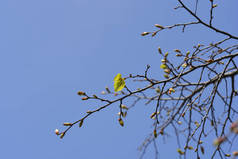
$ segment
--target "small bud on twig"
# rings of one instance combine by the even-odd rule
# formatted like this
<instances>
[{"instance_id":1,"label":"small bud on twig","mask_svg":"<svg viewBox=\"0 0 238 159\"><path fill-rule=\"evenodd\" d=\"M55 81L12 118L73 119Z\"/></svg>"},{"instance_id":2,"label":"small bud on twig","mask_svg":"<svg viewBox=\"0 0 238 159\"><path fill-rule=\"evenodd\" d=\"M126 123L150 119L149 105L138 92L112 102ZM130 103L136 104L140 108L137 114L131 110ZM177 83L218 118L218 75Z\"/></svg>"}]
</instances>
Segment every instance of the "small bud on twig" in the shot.
<instances>
[{"instance_id":1,"label":"small bud on twig","mask_svg":"<svg viewBox=\"0 0 238 159\"><path fill-rule=\"evenodd\" d=\"M83 123L83 120L81 120L79 124L79 127L82 127Z\"/></svg>"},{"instance_id":2,"label":"small bud on twig","mask_svg":"<svg viewBox=\"0 0 238 159\"><path fill-rule=\"evenodd\" d=\"M161 25L157 24L155 24L155 27L162 29L163 29L165 28Z\"/></svg>"},{"instance_id":3,"label":"small bud on twig","mask_svg":"<svg viewBox=\"0 0 238 159\"><path fill-rule=\"evenodd\" d=\"M62 132L60 135L61 140L65 135L65 132Z\"/></svg>"},{"instance_id":4,"label":"small bud on twig","mask_svg":"<svg viewBox=\"0 0 238 159\"><path fill-rule=\"evenodd\" d=\"M128 107L127 106L122 104L121 107L123 109L124 109L128 110Z\"/></svg>"},{"instance_id":5,"label":"small bud on twig","mask_svg":"<svg viewBox=\"0 0 238 159\"><path fill-rule=\"evenodd\" d=\"M226 139L226 137L220 137L216 139L215 139L213 143L214 146L218 146L223 143Z\"/></svg>"},{"instance_id":6,"label":"small bud on twig","mask_svg":"<svg viewBox=\"0 0 238 159\"><path fill-rule=\"evenodd\" d=\"M215 4L211 7L214 8L218 6L219 5Z\"/></svg>"},{"instance_id":7,"label":"small bud on twig","mask_svg":"<svg viewBox=\"0 0 238 159\"><path fill-rule=\"evenodd\" d=\"M177 151L180 155L184 155L184 152L179 148L178 147Z\"/></svg>"},{"instance_id":8,"label":"small bud on twig","mask_svg":"<svg viewBox=\"0 0 238 159\"><path fill-rule=\"evenodd\" d=\"M238 151L235 151L231 154L233 154L233 156L238 156Z\"/></svg>"},{"instance_id":9,"label":"small bud on twig","mask_svg":"<svg viewBox=\"0 0 238 159\"><path fill-rule=\"evenodd\" d=\"M105 88L108 93L112 93L111 92L108 87L105 87Z\"/></svg>"},{"instance_id":10,"label":"small bud on twig","mask_svg":"<svg viewBox=\"0 0 238 159\"><path fill-rule=\"evenodd\" d=\"M80 96L86 95L86 93L81 91L78 91L77 95L78 94Z\"/></svg>"},{"instance_id":11,"label":"small bud on twig","mask_svg":"<svg viewBox=\"0 0 238 159\"><path fill-rule=\"evenodd\" d=\"M88 100L90 98L88 97L83 97L82 100Z\"/></svg>"},{"instance_id":12,"label":"small bud on twig","mask_svg":"<svg viewBox=\"0 0 238 159\"><path fill-rule=\"evenodd\" d=\"M160 47L158 47L158 51L161 55L162 53L162 51Z\"/></svg>"},{"instance_id":13,"label":"small bud on twig","mask_svg":"<svg viewBox=\"0 0 238 159\"><path fill-rule=\"evenodd\" d=\"M145 36L151 33L149 32L144 32L140 34L142 35L140 36Z\"/></svg>"},{"instance_id":14,"label":"small bud on twig","mask_svg":"<svg viewBox=\"0 0 238 159\"><path fill-rule=\"evenodd\" d=\"M174 52L180 53L182 52L178 49L174 49Z\"/></svg>"},{"instance_id":15,"label":"small bud on twig","mask_svg":"<svg viewBox=\"0 0 238 159\"><path fill-rule=\"evenodd\" d=\"M72 126L72 123L70 123L66 122L68 123L63 123L64 126Z\"/></svg>"},{"instance_id":16,"label":"small bud on twig","mask_svg":"<svg viewBox=\"0 0 238 159\"><path fill-rule=\"evenodd\" d=\"M124 125L124 123L122 119L120 117L118 120L120 125L123 127Z\"/></svg>"},{"instance_id":17,"label":"small bud on twig","mask_svg":"<svg viewBox=\"0 0 238 159\"><path fill-rule=\"evenodd\" d=\"M59 130L57 129L55 129L55 133L56 135L60 135Z\"/></svg>"},{"instance_id":18,"label":"small bud on twig","mask_svg":"<svg viewBox=\"0 0 238 159\"><path fill-rule=\"evenodd\" d=\"M155 128L153 132L155 138L157 138L157 132Z\"/></svg>"}]
</instances>

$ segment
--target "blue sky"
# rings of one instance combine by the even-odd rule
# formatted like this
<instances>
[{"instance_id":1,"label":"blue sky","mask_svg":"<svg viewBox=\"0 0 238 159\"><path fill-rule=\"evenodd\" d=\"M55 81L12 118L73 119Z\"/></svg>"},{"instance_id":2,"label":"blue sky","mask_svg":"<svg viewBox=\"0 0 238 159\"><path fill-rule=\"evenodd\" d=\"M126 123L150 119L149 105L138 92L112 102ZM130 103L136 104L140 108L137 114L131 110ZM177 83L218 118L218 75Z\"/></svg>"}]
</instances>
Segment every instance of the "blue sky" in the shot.
<instances>
[{"instance_id":1,"label":"blue sky","mask_svg":"<svg viewBox=\"0 0 238 159\"><path fill-rule=\"evenodd\" d=\"M77 95L78 90L99 94L107 86L112 87L113 77L119 72L125 75L132 73L142 73L148 63L152 66L153 77L160 77L159 65L161 60L157 53L158 46L169 51L175 48L190 49L197 43L209 43L223 37L203 27L197 26L187 28L184 34L180 29L176 29L163 32L155 38L141 37L140 33L146 31L152 31L154 24L170 25L179 22L186 22L192 19L183 11L173 11L177 1L165 1L149 0L145 1L127 0L114 1L106 0L25 0L1 0L0 5L0 70L1 74L0 83L0 117L1 123L0 140L0 158L9 159L17 158L32 159L63 159L67 158L74 159L78 158L87 159L108 159L137 158L139 153L137 148L151 131L151 120L146 118L151 113L151 109L146 107L141 103L134 109L130 113L123 128L117 122L118 107L113 106L106 110L95 115L84 123L82 128L73 128L62 141L54 133L55 128L63 129L61 124L66 121L70 122L79 119L90 107L93 103L83 103ZM219 4L214 14L220 17L214 20L214 24L219 28L227 30L237 35L238 21L234 18L237 13L238 2L234 0ZM177 157L175 144L171 138L168 143L159 149L172 157ZM199 10L200 15L205 18L208 14L207 7L202 6ZM149 148L146 159L153 156ZM166 157L161 152L161 158Z\"/></svg>"}]
</instances>

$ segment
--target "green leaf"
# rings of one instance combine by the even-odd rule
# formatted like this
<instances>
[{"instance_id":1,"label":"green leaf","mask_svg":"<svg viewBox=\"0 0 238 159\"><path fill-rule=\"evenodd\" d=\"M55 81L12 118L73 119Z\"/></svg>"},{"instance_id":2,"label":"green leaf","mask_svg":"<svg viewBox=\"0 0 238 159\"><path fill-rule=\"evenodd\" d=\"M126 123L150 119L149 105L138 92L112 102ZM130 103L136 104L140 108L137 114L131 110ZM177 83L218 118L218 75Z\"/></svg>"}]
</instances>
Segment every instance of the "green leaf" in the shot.
<instances>
[{"instance_id":1,"label":"green leaf","mask_svg":"<svg viewBox=\"0 0 238 159\"><path fill-rule=\"evenodd\" d=\"M119 73L115 76L114 81L114 91L117 92L122 90L125 86L125 80L122 78L120 73Z\"/></svg>"},{"instance_id":2,"label":"green leaf","mask_svg":"<svg viewBox=\"0 0 238 159\"><path fill-rule=\"evenodd\" d=\"M162 69L166 69L167 68L166 64L161 64L160 67Z\"/></svg>"}]
</instances>

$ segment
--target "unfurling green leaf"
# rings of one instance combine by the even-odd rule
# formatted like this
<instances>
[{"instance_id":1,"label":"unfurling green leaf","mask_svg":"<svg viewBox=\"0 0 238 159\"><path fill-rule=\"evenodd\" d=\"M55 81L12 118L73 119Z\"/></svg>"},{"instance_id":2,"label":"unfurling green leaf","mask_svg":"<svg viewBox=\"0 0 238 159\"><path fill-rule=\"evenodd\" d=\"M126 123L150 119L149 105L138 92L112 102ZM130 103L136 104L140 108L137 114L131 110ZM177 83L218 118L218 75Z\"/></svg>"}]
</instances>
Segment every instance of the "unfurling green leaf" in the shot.
<instances>
[{"instance_id":1,"label":"unfurling green leaf","mask_svg":"<svg viewBox=\"0 0 238 159\"><path fill-rule=\"evenodd\" d=\"M114 91L117 92L122 90L125 86L125 80L122 78L120 73L118 73L114 79Z\"/></svg>"},{"instance_id":2,"label":"unfurling green leaf","mask_svg":"<svg viewBox=\"0 0 238 159\"><path fill-rule=\"evenodd\" d=\"M122 103L121 108L124 109L128 110L129 109L125 104L124 106Z\"/></svg>"},{"instance_id":3,"label":"unfurling green leaf","mask_svg":"<svg viewBox=\"0 0 238 159\"><path fill-rule=\"evenodd\" d=\"M162 69L166 69L167 68L166 64L161 64L160 67Z\"/></svg>"},{"instance_id":4,"label":"unfurling green leaf","mask_svg":"<svg viewBox=\"0 0 238 159\"><path fill-rule=\"evenodd\" d=\"M184 152L180 149L178 147L177 151L180 155L184 155Z\"/></svg>"},{"instance_id":5,"label":"unfurling green leaf","mask_svg":"<svg viewBox=\"0 0 238 159\"><path fill-rule=\"evenodd\" d=\"M168 74L164 74L164 76L167 80L169 77L169 75Z\"/></svg>"},{"instance_id":6,"label":"unfurling green leaf","mask_svg":"<svg viewBox=\"0 0 238 159\"><path fill-rule=\"evenodd\" d=\"M226 157L231 157L231 155L229 154L225 154Z\"/></svg>"}]
</instances>

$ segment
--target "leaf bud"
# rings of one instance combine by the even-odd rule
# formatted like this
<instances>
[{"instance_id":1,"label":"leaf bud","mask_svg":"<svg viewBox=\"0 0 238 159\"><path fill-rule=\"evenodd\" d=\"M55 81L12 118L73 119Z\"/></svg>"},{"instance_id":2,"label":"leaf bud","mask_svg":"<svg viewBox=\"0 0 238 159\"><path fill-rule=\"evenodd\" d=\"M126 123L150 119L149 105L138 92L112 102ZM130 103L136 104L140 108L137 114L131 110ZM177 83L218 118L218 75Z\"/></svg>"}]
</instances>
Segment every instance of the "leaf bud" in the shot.
<instances>
[{"instance_id":1,"label":"leaf bud","mask_svg":"<svg viewBox=\"0 0 238 159\"><path fill-rule=\"evenodd\" d=\"M127 112L122 112L121 114L123 115L121 116L125 118L127 116Z\"/></svg>"},{"instance_id":2,"label":"leaf bud","mask_svg":"<svg viewBox=\"0 0 238 159\"><path fill-rule=\"evenodd\" d=\"M166 63L166 59L162 59L161 61L162 63Z\"/></svg>"},{"instance_id":3,"label":"leaf bud","mask_svg":"<svg viewBox=\"0 0 238 159\"><path fill-rule=\"evenodd\" d=\"M158 51L161 55L162 53L162 51L160 47L158 47Z\"/></svg>"},{"instance_id":4,"label":"leaf bud","mask_svg":"<svg viewBox=\"0 0 238 159\"><path fill-rule=\"evenodd\" d=\"M120 117L118 120L120 125L123 127L124 125L124 123L122 119Z\"/></svg>"},{"instance_id":5,"label":"leaf bud","mask_svg":"<svg viewBox=\"0 0 238 159\"><path fill-rule=\"evenodd\" d=\"M177 151L180 155L184 155L184 152L179 148L178 147Z\"/></svg>"},{"instance_id":6,"label":"leaf bud","mask_svg":"<svg viewBox=\"0 0 238 159\"><path fill-rule=\"evenodd\" d=\"M150 118L152 118L158 113L155 112L151 114Z\"/></svg>"},{"instance_id":7,"label":"leaf bud","mask_svg":"<svg viewBox=\"0 0 238 159\"><path fill-rule=\"evenodd\" d=\"M194 123L198 128L200 125L196 120Z\"/></svg>"},{"instance_id":8,"label":"leaf bud","mask_svg":"<svg viewBox=\"0 0 238 159\"><path fill-rule=\"evenodd\" d=\"M191 146L188 146L186 147L190 150L191 150L195 149Z\"/></svg>"},{"instance_id":9,"label":"leaf bud","mask_svg":"<svg viewBox=\"0 0 238 159\"><path fill-rule=\"evenodd\" d=\"M230 127L230 130L233 131L237 128L238 128L238 121L234 122L233 122Z\"/></svg>"},{"instance_id":10,"label":"leaf bud","mask_svg":"<svg viewBox=\"0 0 238 159\"><path fill-rule=\"evenodd\" d=\"M200 149L203 155L205 152L204 147L202 146L201 145Z\"/></svg>"},{"instance_id":11,"label":"leaf bud","mask_svg":"<svg viewBox=\"0 0 238 159\"><path fill-rule=\"evenodd\" d=\"M161 64L160 67L162 69L166 69L167 67L167 65L165 64Z\"/></svg>"},{"instance_id":12,"label":"leaf bud","mask_svg":"<svg viewBox=\"0 0 238 159\"><path fill-rule=\"evenodd\" d=\"M165 28L161 25L157 24L155 24L155 27L162 29L163 29Z\"/></svg>"},{"instance_id":13,"label":"leaf bud","mask_svg":"<svg viewBox=\"0 0 238 159\"><path fill-rule=\"evenodd\" d=\"M154 90L158 93L160 93L161 92L160 87L158 87Z\"/></svg>"},{"instance_id":14,"label":"leaf bud","mask_svg":"<svg viewBox=\"0 0 238 159\"><path fill-rule=\"evenodd\" d=\"M186 116L185 115L185 112L181 114L182 117Z\"/></svg>"},{"instance_id":15,"label":"leaf bud","mask_svg":"<svg viewBox=\"0 0 238 159\"><path fill-rule=\"evenodd\" d=\"M215 60L210 59L205 61L208 63L210 63L214 61Z\"/></svg>"},{"instance_id":16,"label":"leaf bud","mask_svg":"<svg viewBox=\"0 0 238 159\"><path fill-rule=\"evenodd\" d=\"M164 134L164 130L162 128L160 131L161 136L162 135Z\"/></svg>"},{"instance_id":17,"label":"leaf bud","mask_svg":"<svg viewBox=\"0 0 238 159\"><path fill-rule=\"evenodd\" d=\"M86 95L86 93L81 91L79 91L76 93L80 96Z\"/></svg>"},{"instance_id":18,"label":"leaf bud","mask_svg":"<svg viewBox=\"0 0 238 159\"><path fill-rule=\"evenodd\" d=\"M214 8L218 6L219 5L215 4L211 7Z\"/></svg>"},{"instance_id":19,"label":"leaf bud","mask_svg":"<svg viewBox=\"0 0 238 159\"><path fill-rule=\"evenodd\" d=\"M212 119L211 122L211 126L214 126L214 123Z\"/></svg>"},{"instance_id":20,"label":"leaf bud","mask_svg":"<svg viewBox=\"0 0 238 159\"><path fill-rule=\"evenodd\" d=\"M63 123L64 126L72 126L72 123L71 123L65 122L67 123Z\"/></svg>"},{"instance_id":21,"label":"leaf bud","mask_svg":"<svg viewBox=\"0 0 238 159\"><path fill-rule=\"evenodd\" d=\"M65 135L65 132L62 132L60 135L61 140Z\"/></svg>"},{"instance_id":22,"label":"leaf bud","mask_svg":"<svg viewBox=\"0 0 238 159\"><path fill-rule=\"evenodd\" d=\"M79 124L79 127L82 127L83 123L83 120L81 120Z\"/></svg>"},{"instance_id":23,"label":"leaf bud","mask_svg":"<svg viewBox=\"0 0 238 159\"><path fill-rule=\"evenodd\" d=\"M223 143L226 139L226 137L220 137L216 139L215 139L213 143L214 146L218 146Z\"/></svg>"},{"instance_id":24,"label":"leaf bud","mask_svg":"<svg viewBox=\"0 0 238 159\"><path fill-rule=\"evenodd\" d=\"M172 88L170 88L168 93L170 94L175 92L176 91Z\"/></svg>"},{"instance_id":25,"label":"leaf bud","mask_svg":"<svg viewBox=\"0 0 238 159\"><path fill-rule=\"evenodd\" d=\"M232 155L228 154L225 154L226 157L230 157Z\"/></svg>"},{"instance_id":26,"label":"leaf bud","mask_svg":"<svg viewBox=\"0 0 238 159\"><path fill-rule=\"evenodd\" d=\"M224 50L223 49L219 49L218 52L218 53L222 53Z\"/></svg>"},{"instance_id":27,"label":"leaf bud","mask_svg":"<svg viewBox=\"0 0 238 159\"><path fill-rule=\"evenodd\" d=\"M176 122L180 125L183 123L180 121Z\"/></svg>"},{"instance_id":28,"label":"leaf bud","mask_svg":"<svg viewBox=\"0 0 238 159\"><path fill-rule=\"evenodd\" d=\"M145 36L151 33L149 32L144 32L140 34L142 35L140 36Z\"/></svg>"},{"instance_id":29,"label":"leaf bud","mask_svg":"<svg viewBox=\"0 0 238 159\"><path fill-rule=\"evenodd\" d=\"M124 109L128 110L128 107L125 105L121 104L121 108Z\"/></svg>"},{"instance_id":30,"label":"leaf bud","mask_svg":"<svg viewBox=\"0 0 238 159\"><path fill-rule=\"evenodd\" d=\"M156 31L152 33L152 37L153 37L159 32Z\"/></svg>"},{"instance_id":31,"label":"leaf bud","mask_svg":"<svg viewBox=\"0 0 238 159\"><path fill-rule=\"evenodd\" d=\"M235 151L231 154L233 154L233 156L238 156L238 151Z\"/></svg>"},{"instance_id":32,"label":"leaf bud","mask_svg":"<svg viewBox=\"0 0 238 159\"><path fill-rule=\"evenodd\" d=\"M155 128L153 132L155 138L157 138L157 132Z\"/></svg>"},{"instance_id":33,"label":"leaf bud","mask_svg":"<svg viewBox=\"0 0 238 159\"><path fill-rule=\"evenodd\" d=\"M58 129L54 129L56 130L54 131L56 135L60 135L60 134Z\"/></svg>"},{"instance_id":34,"label":"leaf bud","mask_svg":"<svg viewBox=\"0 0 238 159\"><path fill-rule=\"evenodd\" d=\"M186 57L188 57L190 53L190 51L187 51L186 53Z\"/></svg>"},{"instance_id":35,"label":"leaf bud","mask_svg":"<svg viewBox=\"0 0 238 159\"><path fill-rule=\"evenodd\" d=\"M112 93L111 92L108 87L105 87L105 88L108 93Z\"/></svg>"},{"instance_id":36,"label":"leaf bud","mask_svg":"<svg viewBox=\"0 0 238 159\"><path fill-rule=\"evenodd\" d=\"M181 66L184 68L188 67L187 66L187 64L185 63Z\"/></svg>"},{"instance_id":37,"label":"leaf bud","mask_svg":"<svg viewBox=\"0 0 238 159\"><path fill-rule=\"evenodd\" d=\"M82 100L88 100L90 98L88 97L83 97Z\"/></svg>"},{"instance_id":38,"label":"leaf bud","mask_svg":"<svg viewBox=\"0 0 238 159\"><path fill-rule=\"evenodd\" d=\"M170 72L170 69L164 69L164 72L168 74L170 74L171 70Z\"/></svg>"},{"instance_id":39,"label":"leaf bud","mask_svg":"<svg viewBox=\"0 0 238 159\"><path fill-rule=\"evenodd\" d=\"M95 98L99 98L94 94L93 97Z\"/></svg>"},{"instance_id":40,"label":"leaf bud","mask_svg":"<svg viewBox=\"0 0 238 159\"><path fill-rule=\"evenodd\" d=\"M174 52L180 53L182 52L178 49L174 49Z\"/></svg>"},{"instance_id":41,"label":"leaf bud","mask_svg":"<svg viewBox=\"0 0 238 159\"><path fill-rule=\"evenodd\" d=\"M164 74L164 76L167 80L169 77L169 75L168 74Z\"/></svg>"}]
</instances>

